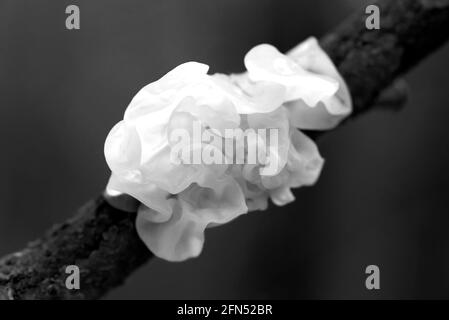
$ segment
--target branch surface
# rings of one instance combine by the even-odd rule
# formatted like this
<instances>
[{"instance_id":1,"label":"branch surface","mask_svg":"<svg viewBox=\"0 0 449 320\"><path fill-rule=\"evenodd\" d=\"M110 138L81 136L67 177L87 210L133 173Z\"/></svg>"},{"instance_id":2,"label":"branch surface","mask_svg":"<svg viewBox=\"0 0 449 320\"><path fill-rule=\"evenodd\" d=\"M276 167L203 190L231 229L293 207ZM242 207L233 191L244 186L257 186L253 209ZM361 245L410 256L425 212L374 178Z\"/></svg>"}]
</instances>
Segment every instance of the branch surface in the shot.
<instances>
[{"instance_id":1,"label":"branch surface","mask_svg":"<svg viewBox=\"0 0 449 320\"><path fill-rule=\"evenodd\" d=\"M97 299L125 281L130 274L150 259L152 255L138 237L134 225L135 215L115 209L106 202L102 195L95 200L91 201L79 210L78 214L71 219L54 227L43 237L31 243L23 250L0 259L0 299ZM393 81L411 68L445 42L449 37L449 0L382 0L377 3L381 13L381 30L366 30L365 25L366 14L361 10L348 19L339 27L321 40L321 45L332 59L349 86L354 104L354 112L349 119L354 119L364 112L375 108L386 108L381 104L374 104L382 90L390 88L387 92L395 92L396 86L390 87ZM67 290L65 283L67 275L65 271L66 265L78 265L81 272L81 290Z\"/></svg>"}]
</instances>

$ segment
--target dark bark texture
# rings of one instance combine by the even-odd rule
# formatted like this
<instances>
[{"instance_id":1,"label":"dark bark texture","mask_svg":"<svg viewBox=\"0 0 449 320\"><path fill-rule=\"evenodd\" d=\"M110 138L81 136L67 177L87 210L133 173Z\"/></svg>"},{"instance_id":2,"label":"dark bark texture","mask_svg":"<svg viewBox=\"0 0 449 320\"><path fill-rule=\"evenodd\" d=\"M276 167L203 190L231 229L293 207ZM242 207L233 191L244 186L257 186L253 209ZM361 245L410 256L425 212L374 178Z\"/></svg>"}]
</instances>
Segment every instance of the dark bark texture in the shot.
<instances>
[{"instance_id":1,"label":"dark bark texture","mask_svg":"<svg viewBox=\"0 0 449 320\"><path fill-rule=\"evenodd\" d=\"M377 106L373 104L380 92L387 88L397 77L403 74L444 43L449 38L449 0L386 0L377 2L380 12L380 30L367 30L365 24L366 14L361 10L345 21L335 30L327 35L320 41L321 45L335 63L350 89L354 105L354 112L350 118L356 117L359 113Z\"/></svg>"},{"instance_id":2,"label":"dark bark texture","mask_svg":"<svg viewBox=\"0 0 449 320\"><path fill-rule=\"evenodd\" d=\"M25 250L6 256L0 262L0 299L92 299L99 298L109 290L123 283L129 274L149 259L152 255L137 235L134 226L135 214L121 211L114 208L107 203L102 195L95 200L89 202L79 210L78 214L69 220L52 228L44 237L29 244ZM77 265L80 270L80 290L68 290L65 283L68 276L65 271L67 265Z\"/></svg>"},{"instance_id":3,"label":"dark bark texture","mask_svg":"<svg viewBox=\"0 0 449 320\"><path fill-rule=\"evenodd\" d=\"M101 297L111 289L123 283L131 273L153 256L140 240L134 226L135 215L115 209L107 203L102 195L80 209L77 215L65 222L52 228L45 236L31 243L23 250L0 259L0 299L96 299ZM349 86L354 103L354 112L349 119L357 117L361 112L386 106L375 102L381 92L388 88L386 92L387 100L394 101L396 92L398 103L403 102L404 90L402 85L391 86L394 80L403 74L446 41L449 36L449 0L384 0L377 3L380 9L380 30L367 30L365 26L366 15L363 9L345 21L341 26L324 37L320 43L332 59ZM81 274L81 290L68 290L65 283L67 276L65 269L70 263L79 266Z\"/></svg>"}]
</instances>

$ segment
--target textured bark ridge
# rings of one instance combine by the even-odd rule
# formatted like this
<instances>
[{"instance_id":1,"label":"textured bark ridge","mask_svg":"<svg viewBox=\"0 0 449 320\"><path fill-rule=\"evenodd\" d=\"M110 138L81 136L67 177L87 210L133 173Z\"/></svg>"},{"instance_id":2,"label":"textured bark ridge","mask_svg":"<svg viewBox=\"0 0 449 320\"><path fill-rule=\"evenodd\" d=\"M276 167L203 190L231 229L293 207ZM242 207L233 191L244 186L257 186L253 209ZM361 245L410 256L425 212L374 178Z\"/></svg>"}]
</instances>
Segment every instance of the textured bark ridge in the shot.
<instances>
[{"instance_id":1,"label":"textured bark ridge","mask_svg":"<svg viewBox=\"0 0 449 320\"><path fill-rule=\"evenodd\" d=\"M78 214L71 219L52 228L43 238L29 244L27 248L19 252L7 256L0 260L0 299L92 299L99 298L109 290L123 283L129 274L149 259L152 255L137 235L134 224L135 215L112 208L101 195L98 199L88 202L84 207L80 208ZM65 271L67 265L77 265L80 270L80 290L68 290L65 284L68 275Z\"/></svg>"},{"instance_id":2,"label":"textured bark ridge","mask_svg":"<svg viewBox=\"0 0 449 320\"><path fill-rule=\"evenodd\" d=\"M376 97L399 76L404 73L444 43L449 38L449 0L386 0L376 2L380 9L380 30L367 30L365 26L366 13L362 10L345 21L342 25L322 39L320 43L338 68L350 89L354 104L354 111L352 118L359 113L373 107Z\"/></svg>"},{"instance_id":3,"label":"textured bark ridge","mask_svg":"<svg viewBox=\"0 0 449 320\"><path fill-rule=\"evenodd\" d=\"M130 274L149 259L152 255L139 239L134 226L135 214L126 213L113 208L101 197L86 204L75 217L55 227L40 239L30 244L23 250L0 259L0 299L94 299L99 298L113 288L123 283ZM380 92L389 87L397 77L404 73L445 42L449 36L449 0L385 0L377 2L381 12L381 30L366 30L365 25L366 14L363 9L348 19L338 28L322 39L321 44L333 61L348 84L353 98L355 111L350 118L354 118L364 111L385 106L374 103ZM65 267L71 264L79 266L81 273L81 290L68 290L65 285L66 276ZM389 97L396 92L399 97L403 96L403 87L396 84L387 91Z\"/></svg>"}]
</instances>

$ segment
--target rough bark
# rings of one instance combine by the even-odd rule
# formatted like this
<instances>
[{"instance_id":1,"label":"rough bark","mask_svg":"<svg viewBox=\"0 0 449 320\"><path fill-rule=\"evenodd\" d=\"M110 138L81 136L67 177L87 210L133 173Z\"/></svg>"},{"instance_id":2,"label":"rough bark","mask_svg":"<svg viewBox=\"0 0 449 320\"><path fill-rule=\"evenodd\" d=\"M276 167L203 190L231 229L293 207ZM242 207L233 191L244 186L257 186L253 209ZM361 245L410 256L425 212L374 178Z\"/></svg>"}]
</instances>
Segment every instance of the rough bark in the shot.
<instances>
[{"instance_id":1,"label":"rough bark","mask_svg":"<svg viewBox=\"0 0 449 320\"><path fill-rule=\"evenodd\" d=\"M101 195L95 200L89 202L79 210L78 214L69 220L52 228L44 237L29 244L25 250L6 256L0 262L0 299L90 299L99 298L109 290L123 283L129 274L149 259L152 255L138 237L134 227L135 215L112 208ZM80 290L68 290L65 284L68 275L65 271L67 265L77 265L80 270L80 277L81 281Z\"/></svg>"},{"instance_id":2,"label":"rough bark","mask_svg":"<svg viewBox=\"0 0 449 320\"><path fill-rule=\"evenodd\" d=\"M148 260L152 255L138 238L134 225L135 215L114 209L101 196L80 209L78 215L62 224L56 226L40 239L30 244L22 251L6 256L0 260L0 299L98 299L113 288L123 283L130 274ZM366 14L363 9L348 19L338 28L323 38L321 44L330 56L348 84L353 98L355 111L350 118L354 118L364 111L386 106L374 103L380 92L390 86L396 78L404 73L445 42L449 36L449 0L386 0L378 2L381 12L381 30L366 30L365 25ZM71 264L79 266L81 273L81 290L68 290L65 285L66 274L65 267ZM404 97L403 87L395 85L388 93L396 92L399 97Z\"/></svg>"},{"instance_id":3,"label":"rough bark","mask_svg":"<svg viewBox=\"0 0 449 320\"><path fill-rule=\"evenodd\" d=\"M354 105L354 111L352 118L356 117L359 113L373 107L376 97L399 76L403 74L446 41L449 35L449 0L384 0L377 3L380 9L380 30L367 30L365 26L366 14L361 10L345 21L335 30L327 35L320 41L321 45L335 63L350 89Z\"/></svg>"}]
</instances>

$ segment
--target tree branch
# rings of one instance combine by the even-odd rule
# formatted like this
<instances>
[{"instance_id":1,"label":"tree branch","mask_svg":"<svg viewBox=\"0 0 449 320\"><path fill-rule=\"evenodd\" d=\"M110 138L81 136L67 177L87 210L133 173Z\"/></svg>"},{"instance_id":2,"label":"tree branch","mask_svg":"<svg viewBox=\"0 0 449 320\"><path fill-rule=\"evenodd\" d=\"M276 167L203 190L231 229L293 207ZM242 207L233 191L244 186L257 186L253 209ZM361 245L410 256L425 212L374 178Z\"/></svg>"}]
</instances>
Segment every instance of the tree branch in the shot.
<instances>
[{"instance_id":1,"label":"tree branch","mask_svg":"<svg viewBox=\"0 0 449 320\"><path fill-rule=\"evenodd\" d=\"M449 0L384 0L377 3L380 9L380 30L367 30L365 26L366 13L362 10L348 19L335 30L323 38L320 43L333 61L349 86L354 105L354 112L350 118L355 118L360 113L370 109L381 91L385 89L399 76L403 74L444 43L449 38Z\"/></svg>"},{"instance_id":2,"label":"tree branch","mask_svg":"<svg viewBox=\"0 0 449 320\"><path fill-rule=\"evenodd\" d=\"M62 224L56 226L43 237L30 244L22 251L6 256L0 260L0 299L98 299L113 288L123 283L132 272L146 262L152 255L138 237L134 225L135 215L112 208L101 195L80 209L78 215ZM383 0L378 3L381 11L381 30L366 30L365 25L366 16L363 10L355 14L334 31L322 39L321 44L332 59L349 86L354 104L354 112L350 118L354 119L364 112L373 109L380 108L382 104L374 104L381 91L389 87L397 77L403 74L446 41L449 36L449 0ZM81 290L68 290L65 285L65 267L72 264L79 266L81 273ZM383 97L390 95L390 102L399 97L397 104L404 100L404 87L396 84Z\"/></svg>"},{"instance_id":3,"label":"tree branch","mask_svg":"<svg viewBox=\"0 0 449 320\"><path fill-rule=\"evenodd\" d=\"M106 202L102 195L95 200L91 201L81 208L76 216L69 220L52 228L43 238L29 244L27 248L21 251L7 256L0 260L0 298L29 299L90 299L99 298L109 290L123 283L129 274L148 260L152 255L137 235L134 225L136 215L115 209ZM67 290L65 283L66 275L65 270L67 265L76 265L80 268L81 290Z\"/></svg>"}]
</instances>

